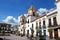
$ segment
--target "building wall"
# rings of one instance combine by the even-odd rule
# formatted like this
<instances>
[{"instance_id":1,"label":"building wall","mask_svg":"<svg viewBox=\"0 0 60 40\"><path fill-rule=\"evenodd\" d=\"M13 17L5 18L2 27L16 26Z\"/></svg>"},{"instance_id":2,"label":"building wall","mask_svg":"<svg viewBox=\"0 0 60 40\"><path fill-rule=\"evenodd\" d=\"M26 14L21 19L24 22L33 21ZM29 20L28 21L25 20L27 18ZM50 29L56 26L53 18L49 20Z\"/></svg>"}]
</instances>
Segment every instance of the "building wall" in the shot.
<instances>
[{"instance_id":1,"label":"building wall","mask_svg":"<svg viewBox=\"0 0 60 40\"><path fill-rule=\"evenodd\" d=\"M58 29L58 35L60 38L60 29Z\"/></svg>"},{"instance_id":2,"label":"building wall","mask_svg":"<svg viewBox=\"0 0 60 40\"><path fill-rule=\"evenodd\" d=\"M35 37L36 35L36 23L38 23L38 28L39 26L39 22L41 22L41 29L42 27L41 31L42 29L42 35L44 35L44 30L46 30L46 35L50 36L49 35L48 29L50 29L48 27L49 23L48 25L49 21L48 21L50 17L51 19L51 23L53 26L53 17L57 16L56 17L58 16L57 13L54 13L58 11L55 10L53 11L49 13L47 13L47 15L35 20L35 21L28 23L26 23L26 27L25 32L27 35L27 30L29 30L29 34L31 35L31 31L32 25L33 23L34 35ZM43 29L43 21L45 20L46 29ZM21 25L20 28L21 29L23 30L23 25ZM22 31L21 31L22 33L24 32Z\"/></svg>"},{"instance_id":3,"label":"building wall","mask_svg":"<svg viewBox=\"0 0 60 40\"><path fill-rule=\"evenodd\" d=\"M11 33L11 24L1 23L0 24L0 36L4 36L8 35L6 36L11 35L8 33Z\"/></svg>"},{"instance_id":4,"label":"building wall","mask_svg":"<svg viewBox=\"0 0 60 40\"><path fill-rule=\"evenodd\" d=\"M46 35L48 35L47 31L48 33L47 29L47 25L46 25L46 29L43 29L43 20L47 21L45 20L47 20L46 16L43 17L38 19L30 23L26 23L26 33L27 35L27 30L29 30L29 34L31 35L31 29L30 28L32 28L32 24L33 24L34 34L35 37L36 35L36 23L38 23L38 28L39 26L39 22L41 22L42 34L42 36L44 32L42 31L45 30L46 30ZM45 24L49 24L47 22ZM28 26L29 24L29 27Z\"/></svg>"},{"instance_id":5,"label":"building wall","mask_svg":"<svg viewBox=\"0 0 60 40\"><path fill-rule=\"evenodd\" d=\"M25 32L27 35L27 30L29 30L29 35L31 35L31 31L32 25L33 23L34 35L35 37L36 35L36 23L38 23L38 28L39 26L39 22L41 22L41 25L42 35L44 35L44 30L46 30L46 35L50 36L49 35L48 29L51 29L47 26L49 26L49 19L51 19L51 22L52 26L54 26L53 23L54 25L53 20L53 18L56 17L57 23L58 25L56 27L59 25L60 25L60 1L56 3L57 7L57 9L53 10L48 13L45 13L47 14L43 16L43 15L32 22L30 21L32 21L31 17L33 16L31 16L26 19L29 19L30 23L26 23L26 27ZM43 28L43 23L44 19L45 21L46 28ZM21 25L20 28L23 29L23 25ZM58 31L58 35L60 36L60 33L59 35L60 31ZM22 31L21 31L22 33L24 32ZM53 35L54 37L54 32ZM52 27L52 28L53 28L53 27Z\"/></svg>"},{"instance_id":6,"label":"building wall","mask_svg":"<svg viewBox=\"0 0 60 40\"><path fill-rule=\"evenodd\" d=\"M60 1L58 0L57 1L59 2L56 2L57 9L58 11L58 15L57 13L58 16L57 17L58 25L60 25Z\"/></svg>"}]
</instances>

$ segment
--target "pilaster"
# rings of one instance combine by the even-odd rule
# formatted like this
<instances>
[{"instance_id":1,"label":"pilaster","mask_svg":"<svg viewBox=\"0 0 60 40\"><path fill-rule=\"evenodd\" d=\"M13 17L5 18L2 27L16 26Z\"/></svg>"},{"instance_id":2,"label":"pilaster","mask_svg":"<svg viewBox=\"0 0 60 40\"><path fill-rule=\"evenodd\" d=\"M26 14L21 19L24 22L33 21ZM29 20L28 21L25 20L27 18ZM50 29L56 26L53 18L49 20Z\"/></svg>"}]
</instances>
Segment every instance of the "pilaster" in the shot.
<instances>
[{"instance_id":1,"label":"pilaster","mask_svg":"<svg viewBox=\"0 0 60 40\"><path fill-rule=\"evenodd\" d=\"M53 26L53 17L51 17L51 23Z\"/></svg>"},{"instance_id":2,"label":"pilaster","mask_svg":"<svg viewBox=\"0 0 60 40\"><path fill-rule=\"evenodd\" d=\"M53 39L54 37L54 28L53 30Z\"/></svg>"},{"instance_id":3,"label":"pilaster","mask_svg":"<svg viewBox=\"0 0 60 40\"><path fill-rule=\"evenodd\" d=\"M58 29L58 37L60 37L60 29Z\"/></svg>"}]
</instances>

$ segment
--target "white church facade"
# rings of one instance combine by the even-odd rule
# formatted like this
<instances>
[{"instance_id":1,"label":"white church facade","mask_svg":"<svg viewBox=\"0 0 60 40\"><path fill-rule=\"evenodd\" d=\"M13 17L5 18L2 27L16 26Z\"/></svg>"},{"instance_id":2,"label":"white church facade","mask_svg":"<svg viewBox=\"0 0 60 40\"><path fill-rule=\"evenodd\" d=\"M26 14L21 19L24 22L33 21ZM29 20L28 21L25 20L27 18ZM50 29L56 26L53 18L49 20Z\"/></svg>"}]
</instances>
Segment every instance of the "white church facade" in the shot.
<instances>
[{"instance_id":1,"label":"white church facade","mask_svg":"<svg viewBox=\"0 0 60 40\"><path fill-rule=\"evenodd\" d=\"M41 32L42 35L45 35L51 37L49 38L54 38L52 37L56 38L60 37L60 0L56 0L56 6L57 8L56 9L49 12L47 12L44 14L43 15L39 15L39 14L36 9L32 6L28 9L28 16L26 18L23 14L20 18L20 24L21 22L19 29L20 33L26 35L31 36L33 34L34 38L39 30L39 32ZM33 29L33 30L32 31L32 29ZM34 33L32 33L32 32L33 32ZM40 33L38 33L38 34L39 34Z\"/></svg>"}]
</instances>

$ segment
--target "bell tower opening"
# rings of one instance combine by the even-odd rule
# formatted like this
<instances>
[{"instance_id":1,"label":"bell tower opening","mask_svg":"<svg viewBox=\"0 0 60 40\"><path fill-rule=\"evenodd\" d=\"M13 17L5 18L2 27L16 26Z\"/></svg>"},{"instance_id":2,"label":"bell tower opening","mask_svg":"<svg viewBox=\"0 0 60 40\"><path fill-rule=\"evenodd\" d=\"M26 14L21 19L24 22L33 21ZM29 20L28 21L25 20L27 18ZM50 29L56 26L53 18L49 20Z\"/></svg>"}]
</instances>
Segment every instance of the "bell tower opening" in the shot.
<instances>
[{"instance_id":1,"label":"bell tower opening","mask_svg":"<svg viewBox=\"0 0 60 40\"><path fill-rule=\"evenodd\" d=\"M23 14L20 18L20 22L23 26L24 23L26 23L26 18Z\"/></svg>"},{"instance_id":2,"label":"bell tower opening","mask_svg":"<svg viewBox=\"0 0 60 40\"><path fill-rule=\"evenodd\" d=\"M33 16L35 16L35 12L33 12Z\"/></svg>"}]
</instances>

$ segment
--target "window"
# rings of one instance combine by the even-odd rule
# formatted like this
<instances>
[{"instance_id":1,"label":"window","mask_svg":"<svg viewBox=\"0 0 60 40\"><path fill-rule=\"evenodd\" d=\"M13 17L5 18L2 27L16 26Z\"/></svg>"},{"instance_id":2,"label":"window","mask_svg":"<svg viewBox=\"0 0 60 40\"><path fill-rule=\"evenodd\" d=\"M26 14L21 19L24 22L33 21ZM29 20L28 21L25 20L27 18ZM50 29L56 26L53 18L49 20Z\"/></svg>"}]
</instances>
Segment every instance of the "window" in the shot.
<instances>
[{"instance_id":1,"label":"window","mask_svg":"<svg viewBox=\"0 0 60 40\"><path fill-rule=\"evenodd\" d=\"M35 12L33 12L33 16L35 16Z\"/></svg>"},{"instance_id":2,"label":"window","mask_svg":"<svg viewBox=\"0 0 60 40\"><path fill-rule=\"evenodd\" d=\"M27 36L29 36L29 30L27 30Z\"/></svg>"},{"instance_id":3,"label":"window","mask_svg":"<svg viewBox=\"0 0 60 40\"><path fill-rule=\"evenodd\" d=\"M28 18L28 22L29 24L29 20Z\"/></svg>"},{"instance_id":4,"label":"window","mask_svg":"<svg viewBox=\"0 0 60 40\"><path fill-rule=\"evenodd\" d=\"M23 21L24 23L24 18Z\"/></svg>"},{"instance_id":5,"label":"window","mask_svg":"<svg viewBox=\"0 0 60 40\"><path fill-rule=\"evenodd\" d=\"M33 29L33 25L32 23L32 27Z\"/></svg>"},{"instance_id":6,"label":"window","mask_svg":"<svg viewBox=\"0 0 60 40\"><path fill-rule=\"evenodd\" d=\"M3 29L6 31L7 29L8 28Z\"/></svg>"},{"instance_id":7,"label":"window","mask_svg":"<svg viewBox=\"0 0 60 40\"><path fill-rule=\"evenodd\" d=\"M45 21L43 21L43 28L46 28L45 23Z\"/></svg>"},{"instance_id":8,"label":"window","mask_svg":"<svg viewBox=\"0 0 60 40\"><path fill-rule=\"evenodd\" d=\"M1 31L1 26L0 29Z\"/></svg>"},{"instance_id":9,"label":"window","mask_svg":"<svg viewBox=\"0 0 60 40\"><path fill-rule=\"evenodd\" d=\"M36 30L38 27L38 23L36 23Z\"/></svg>"},{"instance_id":10,"label":"window","mask_svg":"<svg viewBox=\"0 0 60 40\"><path fill-rule=\"evenodd\" d=\"M44 36L46 36L46 30L44 30Z\"/></svg>"},{"instance_id":11,"label":"window","mask_svg":"<svg viewBox=\"0 0 60 40\"><path fill-rule=\"evenodd\" d=\"M53 20L53 25L57 25L56 17L54 17Z\"/></svg>"},{"instance_id":12,"label":"window","mask_svg":"<svg viewBox=\"0 0 60 40\"><path fill-rule=\"evenodd\" d=\"M21 30L22 32L22 29Z\"/></svg>"},{"instance_id":13,"label":"window","mask_svg":"<svg viewBox=\"0 0 60 40\"><path fill-rule=\"evenodd\" d=\"M49 19L49 26L51 26L51 19Z\"/></svg>"},{"instance_id":14,"label":"window","mask_svg":"<svg viewBox=\"0 0 60 40\"><path fill-rule=\"evenodd\" d=\"M45 21L43 21L43 25L45 25Z\"/></svg>"},{"instance_id":15,"label":"window","mask_svg":"<svg viewBox=\"0 0 60 40\"><path fill-rule=\"evenodd\" d=\"M41 22L39 22L39 28L41 28Z\"/></svg>"},{"instance_id":16,"label":"window","mask_svg":"<svg viewBox=\"0 0 60 40\"><path fill-rule=\"evenodd\" d=\"M29 35L29 30L27 30L27 38Z\"/></svg>"}]
</instances>

